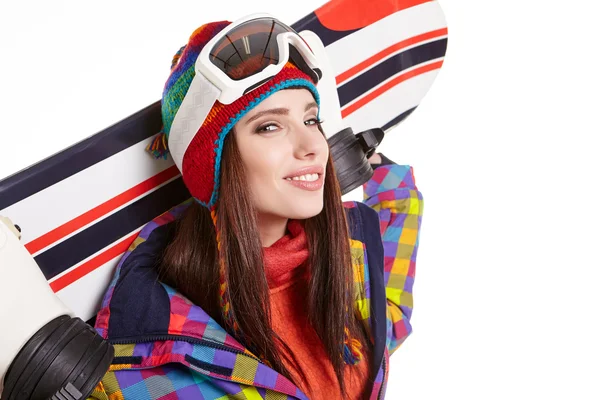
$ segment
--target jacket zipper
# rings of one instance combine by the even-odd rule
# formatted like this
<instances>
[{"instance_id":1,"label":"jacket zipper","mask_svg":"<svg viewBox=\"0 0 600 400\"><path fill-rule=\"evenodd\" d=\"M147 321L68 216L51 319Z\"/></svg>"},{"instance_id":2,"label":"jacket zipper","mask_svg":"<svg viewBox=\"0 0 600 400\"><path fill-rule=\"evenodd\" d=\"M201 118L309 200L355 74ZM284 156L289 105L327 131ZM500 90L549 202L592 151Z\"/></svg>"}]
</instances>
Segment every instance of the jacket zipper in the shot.
<instances>
[{"instance_id":1,"label":"jacket zipper","mask_svg":"<svg viewBox=\"0 0 600 400\"><path fill-rule=\"evenodd\" d=\"M111 344L130 344L157 341L184 341L193 344L198 344L217 349L237 354L241 354L253 359L264 365L264 363L258 358L248 353L208 340L179 335L150 335L134 339L112 339L107 341Z\"/></svg>"}]
</instances>

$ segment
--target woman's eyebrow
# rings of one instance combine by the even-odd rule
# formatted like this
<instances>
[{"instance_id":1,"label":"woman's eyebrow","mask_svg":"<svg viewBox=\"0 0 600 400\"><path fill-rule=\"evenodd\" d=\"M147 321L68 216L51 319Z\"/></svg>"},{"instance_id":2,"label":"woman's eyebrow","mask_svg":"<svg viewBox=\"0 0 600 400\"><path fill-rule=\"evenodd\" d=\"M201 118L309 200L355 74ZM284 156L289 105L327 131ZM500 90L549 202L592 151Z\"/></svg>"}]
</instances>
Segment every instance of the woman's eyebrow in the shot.
<instances>
[{"instance_id":1,"label":"woman's eyebrow","mask_svg":"<svg viewBox=\"0 0 600 400\"><path fill-rule=\"evenodd\" d=\"M269 114L285 115L289 114L289 109L285 108L275 108L271 109L268 109L257 113L253 116L247 120L245 124L248 125L248 124L264 115Z\"/></svg>"},{"instance_id":2,"label":"woman's eyebrow","mask_svg":"<svg viewBox=\"0 0 600 400\"><path fill-rule=\"evenodd\" d=\"M305 108L305 112L313 108L318 108L318 104L317 103L313 101L313 102L308 103Z\"/></svg>"}]
</instances>

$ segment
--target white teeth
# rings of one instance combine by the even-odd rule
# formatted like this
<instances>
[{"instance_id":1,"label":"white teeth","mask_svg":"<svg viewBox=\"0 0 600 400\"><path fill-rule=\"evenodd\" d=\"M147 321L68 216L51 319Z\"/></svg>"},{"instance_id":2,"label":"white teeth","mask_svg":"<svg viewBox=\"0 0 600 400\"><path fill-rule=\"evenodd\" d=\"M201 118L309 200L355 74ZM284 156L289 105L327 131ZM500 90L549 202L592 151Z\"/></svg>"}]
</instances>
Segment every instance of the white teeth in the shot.
<instances>
[{"instance_id":1,"label":"white teeth","mask_svg":"<svg viewBox=\"0 0 600 400\"><path fill-rule=\"evenodd\" d=\"M291 178L286 178L286 180L290 180L299 181L297 180L304 181L314 181L318 180L319 176L319 175L315 173L316 174L308 174Z\"/></svg>"}]
</instances>

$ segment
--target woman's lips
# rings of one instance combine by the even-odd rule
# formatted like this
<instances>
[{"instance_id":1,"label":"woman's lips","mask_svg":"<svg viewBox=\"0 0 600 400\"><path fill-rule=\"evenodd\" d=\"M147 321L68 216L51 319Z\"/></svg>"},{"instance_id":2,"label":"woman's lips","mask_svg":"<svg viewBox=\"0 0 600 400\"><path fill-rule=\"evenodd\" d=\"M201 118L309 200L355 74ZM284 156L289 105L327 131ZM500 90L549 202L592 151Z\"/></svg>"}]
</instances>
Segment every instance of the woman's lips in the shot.
<instances>
[{"instance_id":1,"label":"woman's lips","mask_svg":"<svg viewBox=\"0 0 600 400\"><path fill-rule=\"evenodd\" d=\"M312 181L295 180L291 180L283 179L287 182L301 189L311 191L316 191L322 188L324 181L324 174L319 174L318 180Z\"/></svg>"}]
</instances>

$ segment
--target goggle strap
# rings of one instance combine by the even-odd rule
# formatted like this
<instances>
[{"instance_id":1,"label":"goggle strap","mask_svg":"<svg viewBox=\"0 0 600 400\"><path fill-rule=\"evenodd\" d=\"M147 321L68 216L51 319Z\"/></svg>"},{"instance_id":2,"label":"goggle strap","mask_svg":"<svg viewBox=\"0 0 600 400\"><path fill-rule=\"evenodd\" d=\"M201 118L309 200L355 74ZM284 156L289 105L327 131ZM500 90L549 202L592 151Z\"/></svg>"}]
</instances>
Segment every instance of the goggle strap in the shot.
<instances>
[{"instance_id":1,"label":"goggle strap","mask_svg":"<svg viewBox=\"0 0 600 400\"><path fill-rule=\"evenodd\" d=\"M252 85L246 89L244 91L243 95L245 95L252 91L253 90L261 86L272 79L275 76L270 76Z\"/></svg>"},{"instance_id":2,"label":"goggle strap","mask_svg":"<svg viewBox=\"0 0 600 400\"><path fill-rule=\"evenodd\" d=\"M174 162L180 171L183 171L182 165L184 155L192 140L201 127L213 106L219 97L221 91L214 85L201 73L196 73L184 98L177 112L170 129L168 144L170 153Z\"/></svg>"},{"instance_id":3,"label":"goggle strap","mask_svg":"<svg viewBox=\"0 0 600 400\"><path fill-rule=\"evenodd\" d=\"M308 75L312 78L314 82L318 82L322 75L321 71L317 69L314 70L310 68L306 62L298 49L292 44L288 42L289 50L289 58L297 67Z\"/></svg>"}]
</instances>

